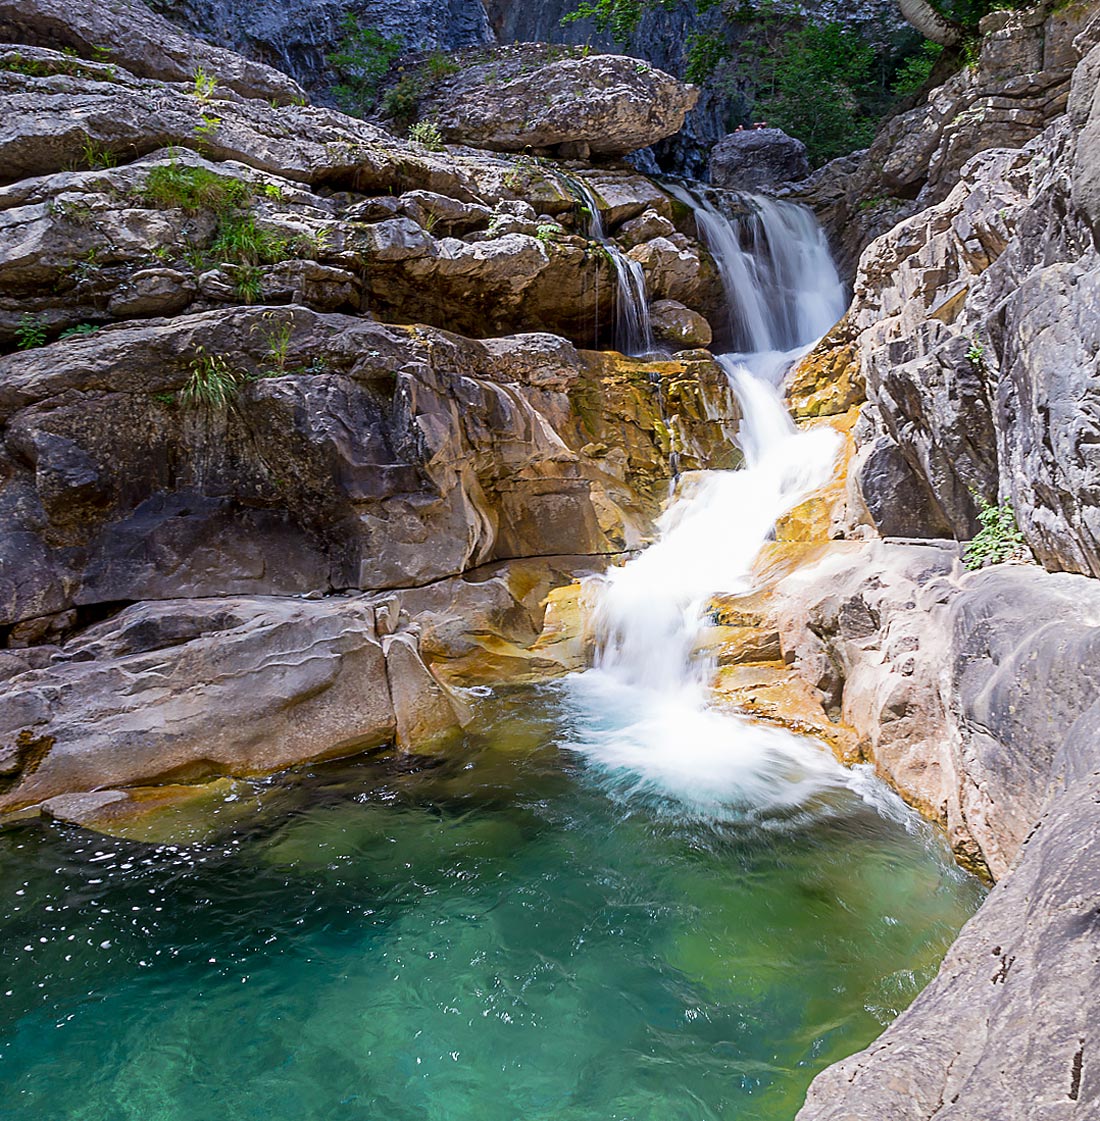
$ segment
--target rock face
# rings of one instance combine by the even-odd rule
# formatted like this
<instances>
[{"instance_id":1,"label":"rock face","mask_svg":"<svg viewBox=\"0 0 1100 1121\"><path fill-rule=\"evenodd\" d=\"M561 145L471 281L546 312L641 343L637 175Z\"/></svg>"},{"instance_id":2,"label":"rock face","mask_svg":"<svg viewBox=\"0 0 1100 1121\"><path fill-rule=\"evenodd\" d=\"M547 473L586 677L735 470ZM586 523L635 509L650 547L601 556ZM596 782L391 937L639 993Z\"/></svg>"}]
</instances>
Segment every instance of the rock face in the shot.
<instances>
[{"instance_id":1,"label":"rock face","mask_svg":"<svg viewBox=\"0 0 1100 1121\"><path fill-rule=\"evenodd\" d=\"M284 73L181 34L174 26L137 0L116 0L110 4L89 0L3 0L0 4L0 41L75 51L79 56L118 66L138 77L190 83L200 70L245 98L260 98L285 103L304 96L303 90Z\"/></svg>"},{"instance_id":2,"label":"rock face","mask_svg":"<svg viewBox=\"0 0 1100 1121\"><path fill-rule=\"evenodd\" d=\"M807 417L835 416L854 391L867 387L847 489L837 500L827 535L857 538L891 533L893 541L818 543L813 564L780 579L770 601L785 663L808 681L837 725L852 729L860 750L915 806L944 823L959 859L998 883L949 953L936 980L870 1049L827 1070L814 1082L798 1121L1091 1118L1100 1111L1095 1050L1097 1003L1084 996L1100 978L1096 919L1099 679L1094 667L1100 634L1095 474L1091 453L1098 352L1096 223L1098 30L1092 4L1068 9L989 16L979 69L950 82L876 140L877 183L896 175L894 205L871 199L880 236L862 252L848 316L797 371L790 384L794 405ZM956 542L974 534L978 500L1010 500L1038 566L1001 565L964 575Z\"/></svg>"},{"instance_id":3,"label":"rock face","mask_svg":"<svg viewBox=\"0 0 1100 1121\"><path fill-rule=\"evenodd\" d=\"M710 182L717 187L751 192L768 191L797 180L805 179L810 172L805 145L799 140L776 128L760 128L731 133L724 137L711 151L709 165Z\"/></svg>"},{"instance_id":4,"label":"rock face","mask_svg":"<svg viewBox=\"0 0 1100 1121\"><path fill-rule=\"evenodd\" d=\"M555 151L580 158L618 156L643 148L678 131L698 97L698 91L650 65L620 55L593 55L555 59L543 47L499 48L484 62L481 55L459 59L461 71L437 84L420 107L420 118L435 121L446 140L501 151Z\"/></svg>"},{"instance_id":5,"label":"rock face","mask_svg":"<svg viewBox=\"0 0 1100 1121\"><path fill-rule=\"evenodd\" d=\"M906 220L870 246L861 262L851 320L859 334L859 360L871 407L864 412L867 434L878 441L879 453L860 468L856 478L869 512L887 508L900 471L919 481L927 499L912 506L909 523L890 527L911 536L949 531L965 539L976 530L976 499L1009 498L1032 551L1049 568L1100 575L1094 496L1098 481L1086 447L1096 421L1089 403L1100 347L1096 331L1098 262L1089 213L1079 204L1098 158L1089 136L1095 80L1091 53L1076 72L1074 109L1021 149L997 149L972 158L948 198ZM891 454L896 470L883 474L875 464Z\"/></svg>"},{"instance_id":6,"label":"rock face","mask_svg":"<svg viewBox=\"0 0 1100 1121\"><path fill-rule=\"evenodd\" d=\"M665 390L653 397L648 366L579 352L555 336L535 335L479 343L425 328L390 328L347 316L292 309L243 308L118 327L0 359L7 423L5 558L0 579L6 624L96 603L224 594L291 594L323 589L402 587L438 579L490 561L517 556L612 552L637 543L662 499L670 438L688 465L722 455L736 412L719 367L708 359L657 366ZM188 399L189 380L208 376L215 355L239 387L226 408ZM41 562L27 571L28 554Z\"/></svg>"},{"instance_id":7,"label":"rock face","mask_svg":"<svg viewBox=\"0 0 1100 1121\"><path fill-rule=\"evenodd\" d=\"M962 578L930 548L879 546L888 556L851 558L816 576L817 593L830 592L810 608L812 630L845 668L844 713L879 730L874 752L902 787L945 796L955 842L1003 879L948 953L936 979L871 1048L828 1069L813 1084L798 1121L858 1121L876 1119L1093 1117L1100 1107L1093 1043L1100 1025L1096 1002L1082 997L1099 981L1095 887L1100 871L1100 813L1096 745L1100 730L1100 678L1094 670L1100 636L1100 591L1092 580L1025 567L1002 566ZM877 589L852 577L869 558L893 578Z\"/></svg>"},{"instance_id":8,"label":"rock face","mask_svg":"<svg viewBox=\"0 0 1100 1121\"><path fill-rule=\"evenodd\" d=\"M327 55L336 51L345 33L341 25L350 8L345 0L281 0L277 3L257 4L247 0L153 0L151 6L197 35L239 53L263 59L312 88L328 73ZM368 0L354 5L361 26L371 28L387 39L398 40L407 51L438 49L449 51L495 41L481 0Z\"/></svg>"},{"instance_id":9,"label":"rock face","mask_svg":"<svg viewBox=\"0 0 1100 1121\"><path fill-rule=\"evenodd\" d=\"M189 785L393 743L407 751L429 751L460 728L466 713L449 686L562 673L584 657L565 584L650 535L673 468L732 462L738 410L719 366L703 351L651 364L585 348L605 343L615 321L611 261L576 205L580 193L598 210L603 230L649 260L653 299L675 289L692 347L709 331L703 314L721 292L713 262L698 243L675 230L671 197L627 168L560 167L457 148L436 151L328 109L300 105L288 78L178 35L142 9L78 5L70 22L55 5L1 7L6 34L27 39L0 48L0 425L0 811L36 805L72 821L131 811L147 796L122 793L142 784Z\"/></svg>"}]
</instances>

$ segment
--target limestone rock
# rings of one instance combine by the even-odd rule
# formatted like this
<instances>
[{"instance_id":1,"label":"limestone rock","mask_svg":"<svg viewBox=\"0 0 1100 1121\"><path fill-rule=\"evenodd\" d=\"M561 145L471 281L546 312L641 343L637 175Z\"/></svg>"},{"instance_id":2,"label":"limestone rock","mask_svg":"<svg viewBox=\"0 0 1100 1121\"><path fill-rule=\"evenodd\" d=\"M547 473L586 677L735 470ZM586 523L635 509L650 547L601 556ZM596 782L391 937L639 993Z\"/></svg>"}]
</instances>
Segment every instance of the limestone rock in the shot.
<instances>
[{"instance_id":1,"label":"limestone rock","mask_svg":"<svg viewBox=\"0 0 1100 1121\"><path fill-rule=\"evenodd\" d=\"M570 145L569 155L619 156L643 148L678 131L698 98L698 90L639 60L616 55L594 55L549 60L544 47L499 48L488 61L465 60L459 73L438 83L420 109L421 118L433 120L447 140L500 151L555 150Z\"/></svg>"},{"instance_id":2,"label":"limestone rock","mask_svg":"<svg viewBox=\"0 0 1100 1121\"><path fill-rule=\"evenodd\" d=\"M810 173L805 144L777 128L762 128L729 133L711 151L709 165L710 182L717 187L752 192L773 190L781 185L804 179Z\"/></svg>"},{"instance_id":3,"label":"limestone rock","mask_svg":"<svg viewBox=\"0 0 1100 1121\"><path fill-rule=\"evenodd\" d=\"M485 563L523 556L615 552L643 541L666 492L673 443L685 468L727 457L738 414L725 378L710 356L653 364L602 354L580 354L563 339L533 334L483 344L427 328L390 327L357 318L293 308L235 308L123 325L0 358L0 414L7 422L1 497L0 604L5 624L55 614L79 604L215 595L285 595L321 589L402 587L445 578ZM223 355L238 386L228 409L190 402L183 392L201 355ZM271 340L284 332L287 345L273 357Z\"/></svg>"},{"instance_id":4,"label":"limestone rock","mask_svg":"<svg viewBox=\"0 0 1100 1121\"><path fill-rule=\"evenodd\" d=\"M1100 594L1090 579L1004 564L950 583L917 575L925 601L894 602L887 616L870 623L894 671L929 682L939 677L949 704L940 710L946 732L925 749L926 781L936 773L993 873L1002 880L950 949L936 979L871 1048L829 1068L812 1085L798 1121L872 1121L883 1117L930 1118L1091 1118L1100 1106L1100 1089L1087 1073L1088 1042L1100 1027L1095 1003L1080 994L1098 980L1092 884L1100 873L1100 818L1094 745L1100 732L1100 680L1095 669L1100 630ZM911 689L892 703L903 720L934 696ZM909 651L899 644L898 623L905 617L918 622ZM854 651L861 631L854 617L839 648ZM843 689L867 690L850 678Z\"/></svg>"},{"instance_id":5,"label":"limestone rock","mask_svg":"<svg viewBox=\"0 0 1100 1121\"><path fill-rule=\"evenodd\" d=\"M175 26L136 0L115 0L110 4L99 0L0 0L0 41L71 50L81 58L116 64L138 76L190 84L200 69L219 84L247 98L258 98L286 103L306 96L294 81L273 68L180 33Z\"/></svg>"},{"instance_id":6,"label":"limestone rock","mask_svg":"<svg viewBox=\"0 0 1100 1121\"><path fill-rule=\"evenodd\" d=\"M63 793L149 783L201 780L226 774L257 773L364 749L391 740L395 729L381 644L376 640L370 610L350 600L224 599L136 605L109 622L90 629L52 665L11 679L0 706L0 749L12 758L0 784L0 810L33 804Z\"/></svg>"}]
</instances>

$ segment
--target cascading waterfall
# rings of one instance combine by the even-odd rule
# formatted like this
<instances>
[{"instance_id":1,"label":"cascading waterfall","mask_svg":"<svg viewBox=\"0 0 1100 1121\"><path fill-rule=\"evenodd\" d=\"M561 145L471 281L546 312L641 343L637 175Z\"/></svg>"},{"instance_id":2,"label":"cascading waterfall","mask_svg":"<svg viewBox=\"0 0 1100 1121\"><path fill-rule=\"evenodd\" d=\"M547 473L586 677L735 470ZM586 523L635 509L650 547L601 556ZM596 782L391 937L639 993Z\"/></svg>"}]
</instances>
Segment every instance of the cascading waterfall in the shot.
<instances>
[{"instance_id":1,"label":"cascading waterfall","mask_svg":"<svg viewBox=\"0 0 1100 1121\"><path fill-rule=\"evenodd\" d=\"M677 496L659 522L659 541L623 567L611 570L598 586L595 623L602 642L595 668L578 679L577 692L586 711L578 748L633 787L670 795L712 813L731 805L758 808L800 804L813 789L847 780L846 773L816 746L790 733L710 711L705 704L711 668L694 651L704 625L703 608L712 594L750 591L752 564L780 518L829 479L839 442L832 430L798 431L787 413L777 386L783 374L844 312L844 294L823 235L810 212L792 204L744 195L741 216L729 219L711 202L678 185L672 192L693 209L701 233L719 266L729 306L731 334L740 350L720 357L743 413L739 440L746 461L742 471L698 473L682 481Z\"/></svg>"},{"instance_id":2,"label":"cascading waterfall","mask_svg":"<svg viewBox=\"0 0 1100 1121\"><path fill-rule=\"evenodd\" d=\"M600 244L608 254L616 273L617 287L615 307L615 346L621 353L634 356L644 356L653 352L654 344L645 277L641 265L626 255L618 245L606 235L595 194L583 180L571 176L566 179L567 184L580 197L587 212L586 236Z\"/></svg>"}]
</instances>

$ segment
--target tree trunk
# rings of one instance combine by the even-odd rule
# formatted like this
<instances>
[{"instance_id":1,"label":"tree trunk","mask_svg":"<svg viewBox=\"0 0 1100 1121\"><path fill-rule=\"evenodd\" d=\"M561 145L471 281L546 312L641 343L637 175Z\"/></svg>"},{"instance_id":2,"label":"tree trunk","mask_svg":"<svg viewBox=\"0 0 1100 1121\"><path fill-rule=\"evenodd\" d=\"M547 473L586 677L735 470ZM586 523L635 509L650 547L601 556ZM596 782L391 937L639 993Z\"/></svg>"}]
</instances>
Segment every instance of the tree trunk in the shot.
<instances>
[{"instance_id":1,"label":"tree trunk","mask_svg":"<svg viewBox=\"0 0 1100 1121\"><path fill-rule=\"evenodd\" d=\"M927 0L897 0L898 7L903 17L927 39L948 47L957 45L962 38L963 28L937 11Z\"/></svg>"}]
</instances>

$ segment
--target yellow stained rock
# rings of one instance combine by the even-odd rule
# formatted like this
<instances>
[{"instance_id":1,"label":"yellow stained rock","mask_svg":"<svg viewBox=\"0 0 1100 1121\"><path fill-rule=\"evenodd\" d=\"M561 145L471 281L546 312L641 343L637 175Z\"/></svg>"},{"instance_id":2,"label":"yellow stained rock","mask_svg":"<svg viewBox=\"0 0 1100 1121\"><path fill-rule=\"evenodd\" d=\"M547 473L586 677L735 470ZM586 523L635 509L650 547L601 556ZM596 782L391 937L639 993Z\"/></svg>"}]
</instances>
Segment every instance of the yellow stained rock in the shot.
<instances>
[{"instance_id":1,"label":"yellow stained rock","mask_svg":"<svg viewBox=\"0 0 1100 1121\"><path fill-rule=\"evenodd\" d=\"M860 413L860 407L856 406L841 414L802 422L800 427L809 429L827 426L840 434L843 442L836 461L832 478L808 499L779 520L776 527L776 540L782 542L819 542L832 540L834 525L841 521L847 498L847 477L850 464L856 450L852 432Z\"/></svg>"},{"instance_id":2,"label":"yellow stained rock","mask_svg":"<svg viewBox=\"0 0 1100 1121\"><path fill-rule=\"evenodd\" d=\"M855 332L845 316L793 370L788 378L786 392L789 409L797 419L842 414L865 401L865 387L860 371Z\"/></svg>"},{"instance_id":3,"label":"yellow stained rock","mask_svg":"<svg viewBox=\"0 0 1100 1121\"><path fill-rule=\"evenodd\" d=\"M784 727L793 732L818 738L828 745L841 762L848 764L862 760L858 738L852 729L829 719L815 690L795 672L777 663L720 667L713 685L714 702L721 709Z\"/></svg>"}]
</instances>

